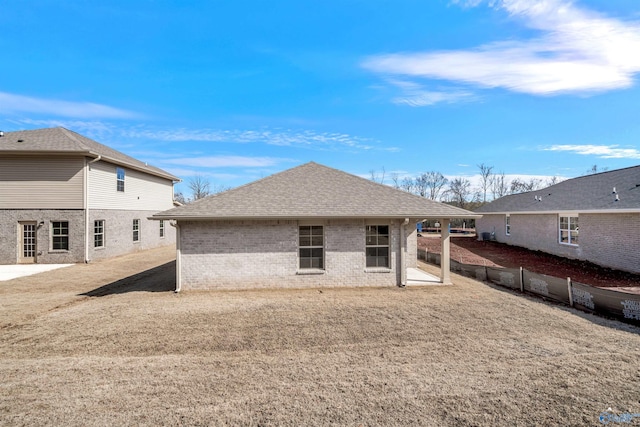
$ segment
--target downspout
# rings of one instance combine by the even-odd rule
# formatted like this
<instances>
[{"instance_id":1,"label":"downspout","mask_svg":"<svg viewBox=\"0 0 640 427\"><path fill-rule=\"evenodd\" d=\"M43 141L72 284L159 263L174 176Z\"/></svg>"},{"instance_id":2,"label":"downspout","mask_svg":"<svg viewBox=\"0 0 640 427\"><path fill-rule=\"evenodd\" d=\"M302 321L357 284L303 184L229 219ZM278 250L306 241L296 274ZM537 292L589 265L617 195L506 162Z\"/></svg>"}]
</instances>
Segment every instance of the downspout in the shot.
<instances>
[{"instance_id":1,"label":"downspout","mask_svg":"<svg viewBox=\"0 0 640 427\"><path fill-rule=\"evenodd\" d=\"M181 292L181 238L180 227L177 222L170 222L170 224L176 228L176 284L175 293Z\"/></svg>"},{"instance_id":2,"label":"downspout","mask_svg":"<svg viewBox=\"0 0 640 427\"><path fill-rule=\"evenodd\" d=\"M407 282L406 259L406 227L409 223L409 218L405 218L404 222L401 225L400 248L400 260L401 276L400 287L405 287Z\"/></svg>"},{"instance_id":3,"label":"downspout","mask_svg":"<svg viewBox=\"0 0 640 427\"><path fill-rule=\"evenodd\" d=\"M90 165L101 160L102 156L98 154L98 157L92 160L87 162L87 158L85 156L85 170L83 182L83 189L84 195L83 200L85 216L85 245L84 262L88 264L90 260L89 257L90 234L89 221L89 196L88 185Z\"/></svg>"}]
</instances>

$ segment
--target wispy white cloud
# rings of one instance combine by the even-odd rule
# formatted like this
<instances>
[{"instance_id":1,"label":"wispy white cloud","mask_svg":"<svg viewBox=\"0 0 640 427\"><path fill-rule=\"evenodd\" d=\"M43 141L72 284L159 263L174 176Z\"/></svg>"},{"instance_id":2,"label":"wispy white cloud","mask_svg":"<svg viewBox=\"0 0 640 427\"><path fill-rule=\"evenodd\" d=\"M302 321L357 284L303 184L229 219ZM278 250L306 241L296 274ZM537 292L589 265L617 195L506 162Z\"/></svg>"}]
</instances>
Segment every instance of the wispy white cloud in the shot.
<instances>
[{"instance_id":1,"label":"wispy white cloud","mask_svg":"<svg viewBox=\"0 0 640 427\"><path fill-rule=\"evenodd\" d=\"M640 73L640 23L611 18L577 6L569 0L460 0L453 2L469 7L485 3L494 8L505 11L513 18L521 21L528 28L538 31L541 35L526 40L500 41L479 46L473 49L459 50L384 54L369 57L361 64L367 69L383 74L450 81L465 85L486 88L503 88L511 91L536 95L553 95L563 93L588 93L629 87L633 85L634 74Z\"/></svg>"},{"instance_id":2,"label":"wispy white cloud","mask_svg":"<svg viewBox=\"0 0 640 427\"><path fill-rule=\"evenodd\" d=\"M276 165L284 161L289 161L291 160L268 157L256 157L234 156L201 156L197 157L180 157L162 160L164 163L169 164L192 167L218 168L259 167L268 167Z\"/></svg>"},{"instance_id":3,"label":"wispy white cloud","mask_svg":"<svg viewBox=\"0 0 640 427\"><path fill-rule=\"evenodd\" d=\"M393 79L389 79L388 82L400 90L401 94L393 98L392 102L396 104L418 107L433 105L439 103L453 103L471 99L475 96L469 91L463 91L455 89L451 90L428 90L422 85L415 82Z\"/></svg>"},{"instance_id":4,"label":"wispy white cloud","mask_svg":"<svg viewBox=\"0 0 640 427\"><path fill-rule=\"evenodd\" d=\"M362 151L381 149L389 151L393 151L396 147L386 147L382 148L373 140L342 133L318 132L310 130L275 129L247 130L194 129L183 128L167 130L159 130L139 128L134 128L122 131L123 135L132 138L144 138L163 141L177 142L184 141L241 143L263 143L268 145L312 148L321 150L346 149Z\"/></svg>"},{"instance_id":5,"label":"wispy white cloud","mask_svg":"<svg viewBox=\"0 0 640 427\"><path fill-rule=\"evenodd\" d=\"M68 117L82 119L98 118L121 119L128 119L140 117L137 113L100 104L88 102L76 102L61 100L31 97L3 92L0 92L0 113L7 114L24 113L52 115L58 117Z\"/></svg>"},{"instance_id":6,"label":"wispy white cloud","mask_svg":"<svg viewBox=\"0 0 640 427\"><path fill-rule=\"evenodd\" d=\"M545 151L554 151L573 152L582 155L590 155L602 158L636 159L640 159L640 150L633 148L621 148L617 145L555 145L548 147L542 149Z\"/></svg>"},{"instance_id":7,"label":"wispy white cloud","mask_svg":"<svg viewBox=\"0 0 640 427\"><path fill-rule=\"evenodd\" d=\"M122 138L130 141L151 140L157 142L194 142L256 144L302 148L324 151L346 151L350 152L371 151L381 151L394 152L399 151L399 147L389 146L384 146L377 140L336 132L319 132L312 130L300 130L281 128L264 128L256 130L248 129L238 129L182 128L160 129L144 125L122 125L99 120L29 119L12 119L14 123L43 127L52 127L61 126L81 133L89 137L104 140L120 138L119 145L123 144Z\"/></svg>"}]
</instances>

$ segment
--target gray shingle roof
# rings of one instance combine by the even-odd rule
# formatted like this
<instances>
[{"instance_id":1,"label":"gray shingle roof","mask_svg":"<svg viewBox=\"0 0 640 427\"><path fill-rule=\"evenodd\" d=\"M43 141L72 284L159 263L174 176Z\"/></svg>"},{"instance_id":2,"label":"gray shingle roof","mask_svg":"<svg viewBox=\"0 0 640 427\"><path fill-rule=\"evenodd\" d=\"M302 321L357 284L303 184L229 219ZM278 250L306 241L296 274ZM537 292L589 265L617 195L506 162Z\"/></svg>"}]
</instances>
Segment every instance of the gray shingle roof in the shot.
<instances>
[{"instance_id":1,"label":"gray shingle roof","mask_svg":"<svg viewBox=\"0 0 640 427\"><path fill-rule=\"evenodd\" d=\"M156 214L153 218L162 219L202 219L317 218L471 218L480 216L469 211L410 194L381 184L312 162L310 162L228 191L210 196L187 205Z\"/></svg>"},{"instance_id":2,"label":"gray shingle roof","mask_svg":"<svg viewBox=\"0 0 640 427\"><path fill-rule=\"evenodd\" d=\"M506 196L496 200L476 210L477 213L541 212L550 212L573 211L577 212L594 211L640 211L640 165L571 179L559 183L541 190ZM617 191L614 195L613 191L614 186ZM615 201L617 195L619 200Z\"/></svg>"},{"instance_id":3,"label":"gray shingle roof","mask_svg":"<svg viewBox=\"0 0 640 427\"><path fill-rule=\"evenodd\" d=\"M72 154L85 155L96 158L101 155L103 160L142 171L147 173L180 182L179 178L163 170L147 164L77 133L61 127L52 128L7 132L0 139L0 155L8 153L15 154Z\"/></svg>"}]
</instances>

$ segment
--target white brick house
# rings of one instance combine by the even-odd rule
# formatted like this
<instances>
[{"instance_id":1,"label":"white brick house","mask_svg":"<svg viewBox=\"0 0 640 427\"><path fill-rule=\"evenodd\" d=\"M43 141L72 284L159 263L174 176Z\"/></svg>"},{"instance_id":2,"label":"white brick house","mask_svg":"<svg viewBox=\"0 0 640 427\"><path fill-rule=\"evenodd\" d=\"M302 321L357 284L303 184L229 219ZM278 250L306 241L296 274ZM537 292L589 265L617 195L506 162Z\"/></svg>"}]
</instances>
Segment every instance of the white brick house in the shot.
<instances>
[{"instance_id":1,"label":"white brick house","mask_svg":"<svg viewBox=\"0 0 640 427\"><path fill-rule=\"evenodd\" d=\"M479 216L468 211L433 201L314 163L308 163L238 188L202 199L191 204L156 214L152 218L175 221L177 230L177 289L229 289L267 287L376 286L405 285L407 268L417 266L416 222L429 218L439 219L446 231L448 221L453 218L475 218ZM443 256L442 282L449 282L448 256ZM443 237L443 253L448 254L449 237L446 233Z\"/></svg>"},{"instance_id":2,"label":"white brick house","mask_svg":"<svg viewBox=\"0 0 640 427\"><path fill-rule=\"evenodd\" d=\"M176 232L168 223L149 220L150 215L173 207L173 184L178 178L160 169L153 167L67 129L59 128L6 132L0 138L0 264L31 263L67 263L86 262L163 245L174 245Z\"/></svg>"},{"instance_id":3,"label":"white brick house","mask_svg":"<svg viewBox=\"0 0 640 427\"><path fill-rule=\"evenodd\" d=\"M503 197L480 208L476 212L484 216L475 222L478 235L489 233L499 242L541 251L564 257L589 261L599 265L640 274L640 165L571 179L540 190Z\"/></svg>"}]
</instances>

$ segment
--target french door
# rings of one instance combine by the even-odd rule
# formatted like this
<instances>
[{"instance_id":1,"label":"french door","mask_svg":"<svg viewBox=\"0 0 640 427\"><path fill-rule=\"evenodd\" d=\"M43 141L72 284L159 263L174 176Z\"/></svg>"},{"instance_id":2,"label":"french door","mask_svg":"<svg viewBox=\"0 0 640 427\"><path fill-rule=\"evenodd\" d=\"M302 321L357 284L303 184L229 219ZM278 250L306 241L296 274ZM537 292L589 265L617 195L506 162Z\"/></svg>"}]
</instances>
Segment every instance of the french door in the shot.
<instances>
[{"instance_id":1,"label":"french door","mask_svg":"<svg viewBox=\"0 0 640 427\"><path fill-rule=\"evenodd\" d=\"M37 222L20 222L21 243L20 248L20 256L19 263L36 263L36 257L37 243L36 238Z\"/></svg>"}]
</instances>

